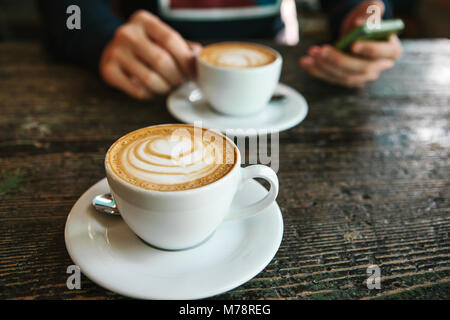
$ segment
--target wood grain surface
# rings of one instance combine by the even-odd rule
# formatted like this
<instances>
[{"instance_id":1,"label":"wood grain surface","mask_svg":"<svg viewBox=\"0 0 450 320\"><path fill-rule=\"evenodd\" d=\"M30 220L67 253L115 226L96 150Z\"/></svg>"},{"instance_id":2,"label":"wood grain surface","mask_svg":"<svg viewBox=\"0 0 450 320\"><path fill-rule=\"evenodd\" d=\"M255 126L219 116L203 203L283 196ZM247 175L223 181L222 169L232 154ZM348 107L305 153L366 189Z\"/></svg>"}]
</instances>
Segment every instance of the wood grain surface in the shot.
<instances>
[{"instance_id":1,"label":"wood grain surface","mask_svg":"<svg viewBox=\"0 0 450 320\"><path fill-rule=\"evenodd\" d=\"M384 73L379 80L360 90L343 89L311 78L298 68L297 59L307 49L307 44L297 47L281 47L268 43L283 53L284 63L281 81L300 91L307 99L310 109L306 121L280 135L279 173L280 193L277 201L283 213L285 228L282 244L273 261L252 280L214 299L450 299L450 293L450 40L404 41L404 54L393 69ZM135 101L105 85L99 78L85 70L49 59L38 42L0 43L0 299L111 299L124 298L95 284L82 275L81 290L68 290L66 268L72 263L64 245L64 226L70 209L83 192L105 175L103 166L104 154L112 142L125 133L152 124L176 122L165 109L165 96L148 103ZM367 266L377 264L381 270L381 289L367 289Z\"/></svg>"}]
</instances>

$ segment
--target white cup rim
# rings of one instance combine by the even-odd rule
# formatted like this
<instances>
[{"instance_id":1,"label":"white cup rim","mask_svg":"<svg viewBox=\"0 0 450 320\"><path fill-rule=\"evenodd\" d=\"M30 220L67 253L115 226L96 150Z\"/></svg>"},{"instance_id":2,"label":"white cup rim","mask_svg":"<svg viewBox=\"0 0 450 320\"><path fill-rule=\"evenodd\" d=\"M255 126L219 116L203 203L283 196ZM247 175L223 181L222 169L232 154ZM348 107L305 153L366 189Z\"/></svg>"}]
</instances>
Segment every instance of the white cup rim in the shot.
<instances>
[{"instance_id":1,"label":"white cup rim","mask_svg":"<svg viewBox=\"0 0 450 320\"><path fill-rule=\"evenodd\" d=\"M234 171L238 168L240 168L241 156L238 148L234 142L229 138L225 135L220 132L207 128L203 128L217 133L224 137L231 143L235 150L236 160L231 170L226 173L226 175L210 183L203 186L185 190L163 191L154 190L148 189L143 188L130 183L120 178L114 171L110 166L109 159L109 153L114 143L123 137L134 132L145 128L165 126L171 126L175 125L186 126L190 126L194 127L194 125L188 124L167 124L163 124L153 125L145 127L129 132L115 140L113 144L109 148L105 155L105 169L108 175L123 186L137 192L162 196L185 195L201 192L213 188L217 185L225 180L229 179Z\"/></svg>"},{"instance_id":2,"label":"white cup rim","mask_svg":"<svg viewBox=\"0 0 450 320\"><path fill-rule=\"evenodd\" d=\"M252 45L263 48L271 52L276 56L275 60L267 64L255 67L243 68L239 68L219 66L215 65L203 60L199 56L203 49L196 53L196 58L197 62L212 69L214 69L231 72L252 72L258 70L263 70L271 67L274 65L282 62L282 57L280 53L274 49L268 46L257 43L252 42L238 41L224 41L208 44L205 48L209 46L209 45L213 45L223 43L251 44Z\"/></svg>"}]
</instances>

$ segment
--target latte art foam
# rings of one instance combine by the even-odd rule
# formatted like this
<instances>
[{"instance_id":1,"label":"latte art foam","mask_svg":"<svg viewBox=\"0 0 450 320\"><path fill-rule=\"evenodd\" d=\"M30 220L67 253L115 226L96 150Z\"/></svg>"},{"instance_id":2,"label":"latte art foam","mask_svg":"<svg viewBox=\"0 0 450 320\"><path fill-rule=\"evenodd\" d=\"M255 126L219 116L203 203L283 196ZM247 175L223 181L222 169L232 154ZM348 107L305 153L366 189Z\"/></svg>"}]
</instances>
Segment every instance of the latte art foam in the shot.
<instances>
[{"instance_id":1,"label":"latte art foam","mask_svg":"<svg viewBox=\"0 0 450 320\"><path fill-rule=\"evenodd\" d=\"M218 66L240 68L249 68L261 66L269 64L276 60L276 55L272 52L260 46L244 43L225 42L207 46L201 51L200 56L201 59L207 62Z\"/></svg>"},{"instance_id":2,"label":"latte art foam","mask_svg":"<svg viewBox=\"0 0 450 320\"><path fill-rule=\"evenodd\" d=\"M199 128L195 132L194 127L186 125L161 125L138 130L124 136L113 144L107 154L107 158L112 169L116 175L127 182L145 189L161 191L168 191L185 190L200 187L211 183L225 176L234 166L236 155L234 146L223 136L217 133Z\"/></svg>"}]
</instances>

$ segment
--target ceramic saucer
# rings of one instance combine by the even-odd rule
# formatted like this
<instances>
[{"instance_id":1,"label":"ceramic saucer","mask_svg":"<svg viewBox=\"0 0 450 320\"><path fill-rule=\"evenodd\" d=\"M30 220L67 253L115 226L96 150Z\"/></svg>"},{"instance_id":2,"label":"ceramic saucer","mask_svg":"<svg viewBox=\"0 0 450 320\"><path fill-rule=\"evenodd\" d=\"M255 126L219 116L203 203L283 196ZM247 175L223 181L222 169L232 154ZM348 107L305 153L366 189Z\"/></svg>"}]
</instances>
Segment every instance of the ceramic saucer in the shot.
<instances>
[{"instance_id":1,"label":"ceramic saucer","mask_svg":"<svg viewBox=\"0 0 450 320\"><path fill-rule=\"evenodd\" d=\"M283 223L279 206L275 203L256 216L247 219L224 222L207 241L192 249L181 251L165 251L154 248L141 241L128 227L120 217L105 216L91 208L91 201L95 195L109 192L108 182L104 178L86 191L74 205L67 219L65 230L65 240L67 249L74 263L79 266L84 275L102 287L129 297L147 299L195 299L204 298L226 292L248 281L264 269L276 254L282 239ZM248 180L234 200L237 205L251 203L261 198L267 193L266 189L254 180Z\"/></svg>"},{"instance_id":2,"label":"ceramic saucer","mask_svg":"<svg viewBox=\"0 0 450 320\"><path fill-rule=\"evenodd\" d=\"M197 121L202 121L202 126L207 128L214 129L223 133L227 130L236 130L234 133L236 136L243 135L249 136L254 135L253 130L258 131L262 130L273 131L283 131L295 126L304 120L308 112L308 106L306 101L302 95L294 89L284 84L278 84L275 94L284 96L284 99L276 101L271 101L261 113L254 115L242 117L232 117L217 112L213 110L205 99L196 85L192 82L188 82L173 92L169 97L167 101L167 107L170 113L178 120L189 124L193 124ZM244 133L240 134L236 129L241 129Z\"/></svg>"}]
</instances>

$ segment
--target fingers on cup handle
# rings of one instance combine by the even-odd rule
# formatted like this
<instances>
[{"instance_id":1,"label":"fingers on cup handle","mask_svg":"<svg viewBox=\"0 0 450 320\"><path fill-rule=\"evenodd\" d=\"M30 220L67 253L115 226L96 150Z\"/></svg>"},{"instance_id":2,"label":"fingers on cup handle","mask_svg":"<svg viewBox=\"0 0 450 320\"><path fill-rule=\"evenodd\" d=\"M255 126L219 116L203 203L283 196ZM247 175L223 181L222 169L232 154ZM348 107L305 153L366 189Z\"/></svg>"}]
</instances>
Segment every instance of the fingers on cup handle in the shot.
<instances>
[{"instance_id":1,"label":"fingers on cup handle","mask_svg":"<svg viewBox=\"0 0 450 320\"><path fill-rule=\"evenodd\" d=\"M188 45L194 54L194 55L199 53L202 50L203 46L199 43L197 42L187 41Z\"/></svg>"},{"instance_id":2,"label":"fingers on cup handle","mask_svg":"<svg viewBox=\"0 0 450 320\"><path fill-rule=\"evenodd\" d=\"M108 84L118 89L125 91L129 95L136 99L142 100L151 98L152 94L140 81L133 77L126 74L118 64L109 64L108 66L104 67L102 73L105 80Z\"/></svg>"},{"instance_id":3,"label":"fingers on cup handle","mask_svg":"<svg viewBox=\"0 0 450 320\"><path fill-rule=\"evenodd\" d=\"M162 77L157 73L148 68L145 64L138 60L133 57L126 57L120 61L122 66L130 75L135 76L145 87L154 92L160 94L165 94L169 92L171 87L169 83Z\"/></svg>"},{"instance_id":4,"label":"fingers on cup handle","mask_svg":"<svg viewBox=\"0 0 450 320\"><path fill-rule=\"evenodd\" d=\"M146 31L149 36L172 55L178 63L186 75L190 76L195 74L194 65L194 56L188 44L181 36L181 35L157 17L149 14L142 14L141 20L144 21Z\"/></svg>"},{"instance_id":5,"label":"fingers on cup handle","mask_svg":"<svg viewBox=\"0 0 450 320\"><path fill-rule=\"evenodd\" d=\"M239 208L234 208L235 210L224 220L232 220L236 219L252 217L259 213L273 203L278 195L279 185L278 179L276 173L269 167L262 165L253 165L248 167L240 169L242 170L241 184L242 183L249 179L256 178L260 178L264 179L270 183L270 189L267 195L263 198L252 204Z\"/></svg>"}]
</instances>

